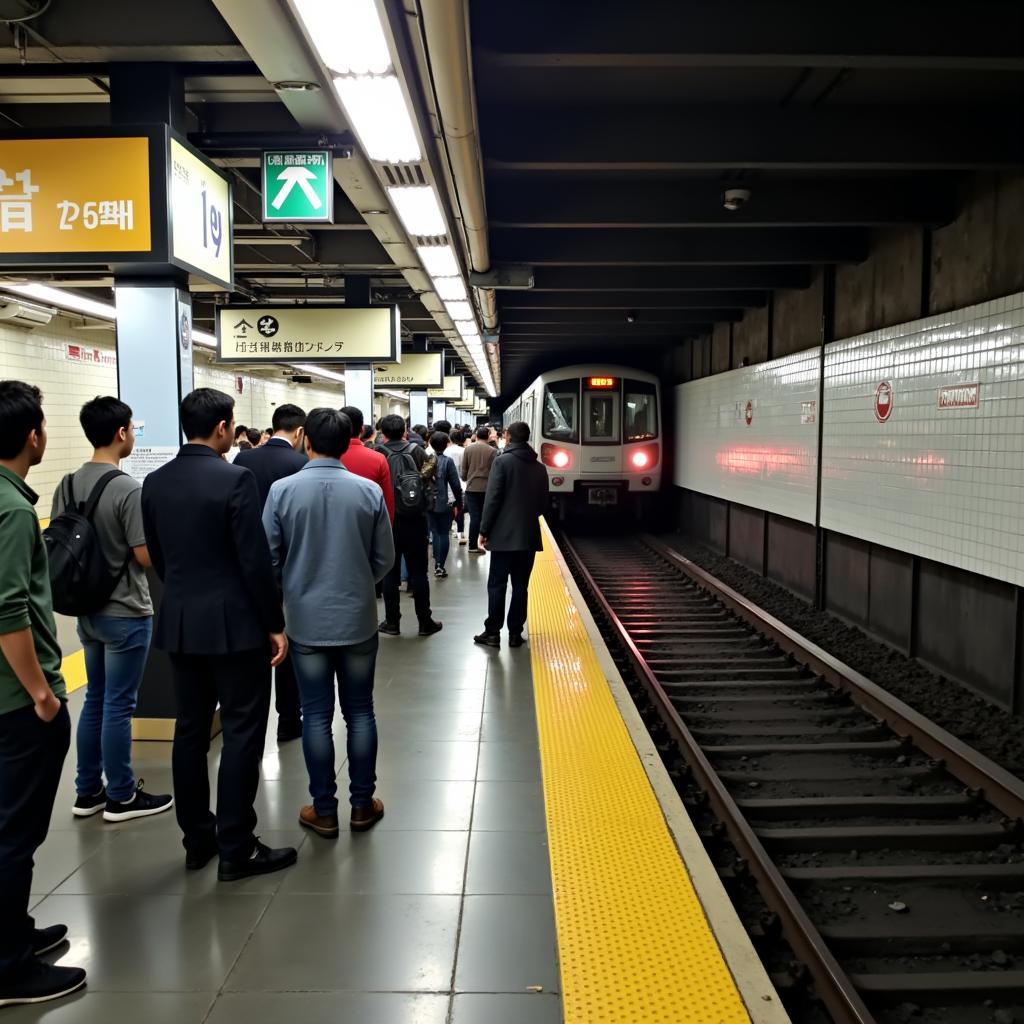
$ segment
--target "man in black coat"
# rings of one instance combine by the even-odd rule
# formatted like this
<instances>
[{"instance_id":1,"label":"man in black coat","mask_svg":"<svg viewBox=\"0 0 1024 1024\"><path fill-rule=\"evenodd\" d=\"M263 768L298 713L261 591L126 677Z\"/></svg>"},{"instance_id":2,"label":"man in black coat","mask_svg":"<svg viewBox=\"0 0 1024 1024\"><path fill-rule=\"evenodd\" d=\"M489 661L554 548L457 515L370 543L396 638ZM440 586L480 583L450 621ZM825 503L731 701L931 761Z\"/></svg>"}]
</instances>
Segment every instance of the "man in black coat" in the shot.
<instances>
[{"instance_id":1,"label":"man in black coat","mask_svg":"<svg viewBox=\"0 0 1024 1024\"><path fill-rule=\"evenodd\" d=\"M152 563L165 588L153 638L154 646L169 653L178 709L172 758L177 817L184 836L187 869L198 870L220 853L219 879L228 881L278 870L296 862L295 849L270 849L256 839L254 807L269 710L271 667L280 663L287 652L283 615L261 518L259 497L254 474L223 459L233 440L233 398L213 389L196 389L181 403L181 426L187 440L175 459L146 476L142 496L144 528ZM211 813L207 758L213 719L219 702L223 735L216 817Z\"/></svg>"},{"instance_id":2,"label":"man in black coat","mask_svg":"<svg viewBox=\"0 0 1024 1024\"><path fill-rule=\"evenodd\" d=\"M528 585L537 552L543 549L539 519L548 503L548 474L529 443L530 427L524 422L515 422L508 427L506 445L502 454L494 461L488 482L480 525L479 547L491 552L488 582L488 613L483 633L474 637L474 643L500 648L500 632L505 619L505 600L508 581L512 582L512 593L508 611L509 647L522 647L528 600Z\"/></svg>"},{"instance_id":3,"label":"man in black coat","mask_svg":"<svg viewBox=\"0 0 1024 1024\"><path fill-rule=\"evenodd\" d=\"M273 436L263 445L257 448L240 451L233 464L248 469L255 475L259 493L261 514L272 484L301 470L307 462L307 457L302 451L306 413L297 405L285 404L276 408L273 414ZM280 743L299 738L302 734L301 708L297 684L290 654L274 671L275 706L278 717L277 738Z\"/></svg>"}]
</instances>

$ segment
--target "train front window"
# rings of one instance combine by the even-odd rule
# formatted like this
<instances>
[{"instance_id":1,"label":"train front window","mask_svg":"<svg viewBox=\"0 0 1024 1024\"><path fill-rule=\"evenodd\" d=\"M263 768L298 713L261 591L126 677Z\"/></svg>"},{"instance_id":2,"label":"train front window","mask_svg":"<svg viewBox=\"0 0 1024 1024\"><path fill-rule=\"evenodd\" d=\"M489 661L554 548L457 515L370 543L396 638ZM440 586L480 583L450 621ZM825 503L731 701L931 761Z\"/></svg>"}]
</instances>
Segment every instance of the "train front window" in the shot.
<instances>
[{"instance_id":1,"label":"train front window","mask_svg":"<svg viewBox=\"0 0 1024 1024\"><path fill-rule=\"evenodd\" d=\"M542 432L544 437L566 443L579 443L578 409L579 405L579 382L576 378L545 384Z\"/></svg>"},{"instance_id":2,"label":"train front window","mask_svg":"<svg viewBox=\"0 0 1024 1024\"><path fill-rule=\"evenodd\" d=\"M619 392L597 392L587 390L584 395L584 442L600 444L605 443L619 443L619 429L618 418Z\"/></svg>"},{"instance_id":3,"label":"train front window","mask_svg":"<svg viewBox=\"0 0 1024 1024\"><path fill-rule=\"evenodd\" d=\"M626 379L624 387L624 404L623 441L627 443L654 440L658 435L656 384Z\"/></svg>"}]
</instances>

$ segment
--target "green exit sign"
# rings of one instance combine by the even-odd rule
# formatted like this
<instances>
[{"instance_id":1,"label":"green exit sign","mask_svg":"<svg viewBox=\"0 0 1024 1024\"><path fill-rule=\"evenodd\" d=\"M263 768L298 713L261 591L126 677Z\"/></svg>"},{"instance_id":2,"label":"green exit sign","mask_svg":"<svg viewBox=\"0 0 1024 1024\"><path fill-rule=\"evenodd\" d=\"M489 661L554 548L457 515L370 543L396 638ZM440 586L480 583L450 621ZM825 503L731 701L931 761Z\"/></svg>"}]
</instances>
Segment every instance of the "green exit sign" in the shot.
<instances>
[{"instance_id":1,"label":"green exit sign","mask_svg":"<svg viewBox=\"0 0 1024 1024\"><path fill-rule=\"evenodd\" d=\"M305 151L264 151L262 159L262 172L263 222L331 222L333 218L333 163L331 150L318 149Z\"/></svg>"}]
</instances>

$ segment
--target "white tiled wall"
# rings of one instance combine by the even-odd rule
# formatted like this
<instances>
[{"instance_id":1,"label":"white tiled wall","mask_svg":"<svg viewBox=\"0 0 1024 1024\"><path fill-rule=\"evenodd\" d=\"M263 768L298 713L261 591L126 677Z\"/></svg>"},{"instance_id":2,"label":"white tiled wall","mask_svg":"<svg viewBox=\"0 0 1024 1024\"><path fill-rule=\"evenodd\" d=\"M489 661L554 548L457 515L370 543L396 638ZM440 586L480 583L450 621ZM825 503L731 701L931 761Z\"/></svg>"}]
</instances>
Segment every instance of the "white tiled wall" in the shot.
<instances>
[{"instance_id":1,"label":"white tiled wall","mask_svg":"<svg viewBox=\"0 0 1024 1024\"><path fill-rule=\"evenodd\" d=\"M53 491L66 473L76 468L92 454L77 419L81 405L97 395L117 394L116 357L112 330L78 330L71 322L57 318L44 328L28 331L0 323L0 379L19 379L39 386L43 393L49 440L44 461L30 472L29 483L41 495L37 508L41 519L49 516ZM217 387L236 398L236 421L260 428L270 426L274 407L288 401L308 410L321 405L338 407L344 404L344 385L322 382L311 385L296 385L269 372L257 375L214 366L201 349L196 351L195 386ZM79 345L88 355L88 359L68 359L68 345ZM240 396L235 389L235 377L243 376L243 391Z\"/></svg>"},{"instance_id":2,"label":"white tiled wall","mask_svg":"<svg viewBox=\"0 0 1024 1024\"><path fill-rule=\"evenodd\" d=\"M830 529L996 578L1024 585L1024 293L847 339L827 346L826 364L822 499L822 524ZM978 408L938 408L940 388L978 382ZM892 385L893 405L887 421L879 422L874 413L875 392L882 380Z\"/></svg>"},{"instance_id":3,"label":"white tiled wall","mask_svg":"<svg viewBox=\"0 0 1024 1024\"><path fill-rule=\"evenodd\" d=\"M677 433L675 483L690 489L813 524L815 517L816 494L817 412L819 355L815 350L685 383L676 387ZM750 424L747 420L747 402L750 406ZM815 403L814 411L804 404Z\"/></svg>"}]
</instances>

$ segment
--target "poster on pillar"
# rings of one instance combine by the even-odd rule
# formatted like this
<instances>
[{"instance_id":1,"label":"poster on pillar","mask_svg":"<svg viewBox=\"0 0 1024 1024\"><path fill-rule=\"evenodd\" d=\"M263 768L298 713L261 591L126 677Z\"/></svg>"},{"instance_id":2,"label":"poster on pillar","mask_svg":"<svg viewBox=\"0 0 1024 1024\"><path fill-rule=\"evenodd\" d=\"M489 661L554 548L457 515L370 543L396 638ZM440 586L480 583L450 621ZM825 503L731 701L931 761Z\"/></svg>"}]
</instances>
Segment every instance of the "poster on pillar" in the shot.
<instances>
[{"instance_id":1,"label":"poster on pillar","mask_svg":"<svg viewBox=\"0 0 1024 1024\"><path fill-rule=\"evenodd\" d=\"M288 306L233 305L218 307L217 326L218 361L228 363L289 362L293 360L324 364L398 359L399 315L397 306L360 308L340 305Z\"/></svg>"},{"instance_id":2,"label":"poster on pillar","mask_svg":"<svg viewBox=\"0 0 1024 1024\"><path fill-rule=\"evenodd\" d=\"M193 355L193 328L191 294L180 289L177 293L177 331L180 392L182 396L189 394L194 388Z\"/></svg>"},{"instance_id":3,"label":"poster on pillar","mask_svg":"<svg viewBox=\"0 0 1024 1024\"><path fill-rule=\"evenodd\" d=\"M444 382L442 353L403 353L401 362L374 364L375 387L420 388L439 388Z\"/></svg>"},{"instance_id":4,"label":"poster on pillar","mask_svg":"<svg viewBox=\"0 0 1024 1024\"><path fill-rule=\"evenodd\" d=\"M427 394L428 398L449 402L461 401L463 397L463 378L459 375L445 375L442 386L428 389Z\"/></svg>"}]
</instances>

